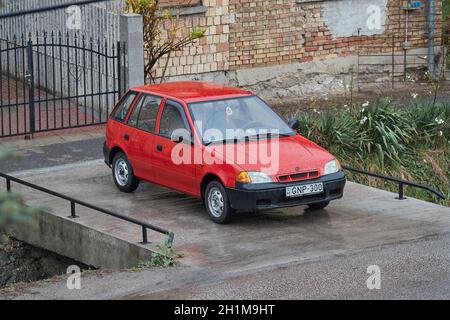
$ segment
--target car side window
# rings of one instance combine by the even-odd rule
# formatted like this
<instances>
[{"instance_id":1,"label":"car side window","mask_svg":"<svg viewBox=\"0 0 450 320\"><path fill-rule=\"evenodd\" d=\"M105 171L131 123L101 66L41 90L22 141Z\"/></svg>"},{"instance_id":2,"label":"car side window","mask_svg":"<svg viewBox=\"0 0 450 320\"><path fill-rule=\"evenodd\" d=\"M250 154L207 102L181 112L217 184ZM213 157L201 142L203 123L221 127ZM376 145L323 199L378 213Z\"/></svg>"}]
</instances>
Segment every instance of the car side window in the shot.
<instances>
[{"instance_id":1,"label":"car side window","mask_svg":"<svg viewBox=\"0 0 450 320\"><path fill-rule=\"evenodd\" d=\"M182 129L186 129L184 130L190 131L187 126L183 116L184 114L183 109L181 105L173 101L167 101L165 105L162 113L161 118L159 129L159 134L170 139L171 139L173 134L175 130Z\"/></svg>"},{"instance_id":2,"label":"car side window","mask_svg":"<svg viewBox=\"0 0 450 320\"><path fill-rule=\"evenodd\" d=\"M146 132L154 133L156 125L156 121L160 105L161 105L162 99L158 97L147 95L142 95L136 105L129 119L128 124L141 130L148 131Z\"/></svg>"},{"instance_id":3,"label":"car side window","mask_svg":"<svg viewBox=\"0 0 450 320\"><path fill-rule=\"evenodd\" d=\"M111 114L111 117L115 120L122 122L125 120L127 114L135 99L138 93L134 92L129 92L126 96L125 95L117 105Z\"/></svg>"}]
</instances>

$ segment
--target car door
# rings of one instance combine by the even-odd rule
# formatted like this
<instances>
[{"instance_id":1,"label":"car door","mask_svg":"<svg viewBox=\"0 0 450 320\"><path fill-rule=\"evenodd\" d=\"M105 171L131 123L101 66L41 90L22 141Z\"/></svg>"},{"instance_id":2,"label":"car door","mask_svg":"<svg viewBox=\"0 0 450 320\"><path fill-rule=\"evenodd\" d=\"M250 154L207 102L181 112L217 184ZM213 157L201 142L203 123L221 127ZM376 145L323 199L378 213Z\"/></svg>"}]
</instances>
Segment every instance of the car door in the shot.
<instances>
[{"instance_id":1,"label":"car door","mask_svg":"<svg viewBox=\"0 0 450 320\"><path fill-rule=\"evenodd\" d=\"M195 195L198 191L195 180L195 169L193 149L193 145L191 142L192 132L188 122L184 108L180 103L167 99L160 114L158 133L155 137L154 142L154 146L153 163L155 167L155 176L157 183L186 193ZM183 137L183 142L178 139L181 136Z\"/></svg>"},{"instance_id":2,"label":"car door","mask_svg":"<svg viewBox=\"0 0 450 320\"><path fill-rule=\"evenodd\" d=\"M127 124L132 130L129 136L128 147L128 152L129 158L136 176L145 180L153 181L154 177L152 167L152 156L156 125L158 113L163 99L160 97L147 94L141 94L130 115Z\"/></svg>"}]
</instances>

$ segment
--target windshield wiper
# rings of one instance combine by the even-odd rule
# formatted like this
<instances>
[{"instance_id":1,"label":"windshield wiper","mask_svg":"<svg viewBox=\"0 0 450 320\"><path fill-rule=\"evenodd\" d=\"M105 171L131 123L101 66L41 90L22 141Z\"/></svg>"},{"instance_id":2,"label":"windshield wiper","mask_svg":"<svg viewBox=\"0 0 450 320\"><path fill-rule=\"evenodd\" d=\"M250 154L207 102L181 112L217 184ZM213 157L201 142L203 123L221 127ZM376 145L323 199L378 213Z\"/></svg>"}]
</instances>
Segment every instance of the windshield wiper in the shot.
<instances>
[{"instance_id":1,"label":"windshield wiper","mask_svg":"<svg viewBox=\"0 0 450 320\"><path fill-rule=\"evenodd\" d=\"M249 141L253 139L260 140L260 138L267 138L269 139L277 137L279 138L282 137L291 137L292 135L293 134L279 133L275 134L271 133L266 133L268 134L259 134L250 136L238 137L231 139L216 140L204 142L204 146L208 146L212 144L219 144L235 143L240 142Z\"/></svg>"},{"instance_id":2,"label":"windshield wiper","mask_svg":"<svg viewBox=\"0 0 450 320\"><path fill-rule=\"evenodd\" d=\"M289 137L293 135L291 134L279 133L275 134L271 133L268 133L264 134L259 134L250 136L246 136L243 138L247 141L254 139L258 140L261 138L267 138L269 139L277 137L279 138L282 137Z\"/></svg>"},{"instance_id":3,"label":"windshield wiper","mask_svg":"<svg viewBox=\"0 0 450 320\"><path fill-rule=\"evenodd\" d=\"M215 140L204 142L205 147L206 146L210 146L209 145L218 143L223 144L231 143L235 143L239 140L236 138L232 139L227 139L219 140Z\"/></svg>"}]
</instances>

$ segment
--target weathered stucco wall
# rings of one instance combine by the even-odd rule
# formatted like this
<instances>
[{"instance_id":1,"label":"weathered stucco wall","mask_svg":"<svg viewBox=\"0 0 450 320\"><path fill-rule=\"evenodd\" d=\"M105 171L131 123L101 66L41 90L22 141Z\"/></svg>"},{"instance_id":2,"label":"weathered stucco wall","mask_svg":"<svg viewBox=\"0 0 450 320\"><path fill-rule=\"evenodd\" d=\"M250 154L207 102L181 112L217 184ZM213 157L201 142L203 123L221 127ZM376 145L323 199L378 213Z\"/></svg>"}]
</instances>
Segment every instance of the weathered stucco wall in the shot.
<instances>
[{"instance_id":1,"label":"weathered stucco wall","mask_svg":"<svg viewBox=\"0 0 450 320\"><path fill-rule=\"evenodd\" d=\"M360 28L361 35L365 35L369 36L382 34L385 30L385 26L388 13L387 8L388 0L342 0L338 1L328 1L323 8L323 14L325 25L327 25L333 39L344 37L350 37L356 34Z\"/></svg>"},{"instance_id":2,"label":"weathered stucco wall","mask_svg":"<svg viewBox=\"0 0 450 320\"><path fill-rule=\"evenodd\" d=\"M407 34L411 52L419 52L425 54L428 43L427 38L427 8L408 13L409 29L405 31L406 12L401 9L402 1L398 0L225 0L209 0L203 2L211 10L211 6L220 5L221 19L227 20L228 49L219 58L225 59L218 68L206 73L204 67L197 67L195 63L210 60L216 62L218 57L214 53L199 57L191 47L184 49L183 57L188 54L187 59L176 58L169 62L170 68L167 73L168 80L195 80L212 81L241 86L255 91L268 98L285 98L291 96L325 95L343 92L357 72L358 55L372 55L363 62L373 64L380 63L380 72L372 81L389 81L389 73L393 68L386 69L382 64L390 65L386 54L396 53L395 63L401 65L403 61L403 45ZM437 1L436 43L439 47L441 39L441 1ZM202 54L210 49L203 44L215 40L214 36L201 41L197 47ZM415 61L417 57L407 57L407 62L415 63L419 66L426 66L426 60ZM362 71L365 78L373 71L373 67L369 67ZM395 66L395 71L401 72L402 66ZM213 30L216 34L218 29L214 26Z\"/></svg>"}]
</instances>

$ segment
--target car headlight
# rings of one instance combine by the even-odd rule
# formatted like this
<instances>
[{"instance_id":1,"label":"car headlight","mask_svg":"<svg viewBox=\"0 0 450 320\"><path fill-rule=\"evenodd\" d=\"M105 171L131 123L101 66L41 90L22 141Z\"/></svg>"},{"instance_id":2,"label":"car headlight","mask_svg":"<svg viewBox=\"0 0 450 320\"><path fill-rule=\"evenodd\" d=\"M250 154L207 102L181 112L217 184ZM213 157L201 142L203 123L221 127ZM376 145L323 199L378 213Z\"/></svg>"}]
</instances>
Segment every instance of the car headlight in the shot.
<instances>
[{"instance_id":1,"label":"car headlight","mask_svg":"<svg viewBox=\"0 0 450 320\"><path fill-rule=\"evenodd\" d=\"M337 160L333 160L329 162L324 166L324 175L327 175L335 173L340 171L341 169L339 162Z\"/></svg>"},{"instance_id":2,"label":"car headlight","mask_svg":"<svg viewBox=\"0 0 450 320\"><path fill-rule=\"evenodd\" d=\"M270 178L267 174L260 172L242 172L237 175L236 180L237 182L244 183L252 183L256 184L261 183L269 183L273 182L272 178Z\"/></svg>"}]
</instances>

